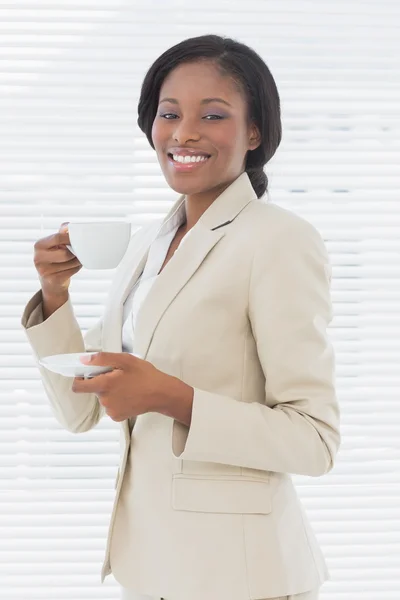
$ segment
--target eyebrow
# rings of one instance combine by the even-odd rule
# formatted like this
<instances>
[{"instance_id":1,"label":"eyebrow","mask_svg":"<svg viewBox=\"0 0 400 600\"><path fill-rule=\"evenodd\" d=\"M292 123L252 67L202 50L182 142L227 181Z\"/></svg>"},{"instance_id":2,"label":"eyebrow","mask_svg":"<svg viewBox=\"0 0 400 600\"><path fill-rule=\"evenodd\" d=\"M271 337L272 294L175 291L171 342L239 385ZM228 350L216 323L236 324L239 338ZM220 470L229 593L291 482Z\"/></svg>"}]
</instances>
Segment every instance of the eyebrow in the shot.
<instances>
[{"instance_id":1,"label":"eyebrow","mask_svg":"<svg viewBox=\"0 0 400 600\"><path fill-rule=\"evenodd\" d=\"M219 102L224 104L230 107L232 107L232 105L230 104L225 100L221 98L217 97L213 97L209 98L204 98L200 103L201 105L206 104L208 104L212 102ZM179 104L177 99L173 98L164 98L158 103L160 104L164 102L169 102L175 104Z\"/></svg>"}]
</instances>

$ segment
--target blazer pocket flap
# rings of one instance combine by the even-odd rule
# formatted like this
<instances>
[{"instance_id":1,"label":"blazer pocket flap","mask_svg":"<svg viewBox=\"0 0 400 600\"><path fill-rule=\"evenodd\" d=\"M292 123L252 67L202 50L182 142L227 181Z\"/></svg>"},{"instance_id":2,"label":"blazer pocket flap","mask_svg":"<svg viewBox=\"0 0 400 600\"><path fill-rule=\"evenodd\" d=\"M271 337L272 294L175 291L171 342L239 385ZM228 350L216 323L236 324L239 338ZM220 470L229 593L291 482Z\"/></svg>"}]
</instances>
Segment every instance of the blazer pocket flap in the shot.
<instances>
[{"instance_id":1,"label":"blazer pocket flap","mask_svg":"<svg viewBox=\"0 0 400 600\"><path fill-rule=\"evenodd\" d=\"M267 514L271 512L271 493L269 481L264 481L242 477L232 478L213 478L195 477L179 474L174 474L172 482L172 505L174 509L201 512L226 513L253 514Z\"/></svg>"}]
</instances>

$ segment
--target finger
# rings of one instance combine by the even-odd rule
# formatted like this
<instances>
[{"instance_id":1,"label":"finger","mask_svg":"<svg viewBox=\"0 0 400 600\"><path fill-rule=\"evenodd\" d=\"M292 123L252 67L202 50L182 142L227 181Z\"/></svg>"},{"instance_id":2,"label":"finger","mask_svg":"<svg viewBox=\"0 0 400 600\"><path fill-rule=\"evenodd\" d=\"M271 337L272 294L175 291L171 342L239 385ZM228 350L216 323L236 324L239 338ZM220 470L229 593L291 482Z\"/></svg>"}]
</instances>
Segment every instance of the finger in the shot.
<instances>
[{"instance_id":1,"label":"finger","mask_svg":"<svg viewBox=\"0 0 400 600\"><path fill-rule=\"evenodd\" d=\"M76 393L94 393L101 394L105 393L106 389L107 381L103 379L101 375L88 379L78 377L74 378L71 390Z\"/></svg>"},{"instance_id":2,"label":"finger","mask_svg":"<svg viewBox=\"0 0 400 600\"><path fill-rule=\"evenodd\" d=\"M61 263L65 263L63 266L64 270L76 267L81 263L68 249L64 248L59 249L51 249L51 254L49 257L49 250L35 250L34 260L35 264L39 265L44 264L49 265L53 264L57 264L56 272L62 271L62 267Z\"/></svg>"},{"instance_id":3,"label":"finger","mask_svg":"<svg viewBox=\"0 0 400 600\"><path fill-rule=\"evenodd\" d=\"M65 248L66 244L70 244L69 232L65 231L63 231L47 236L36 241L35 246L34 244L35 249L42 250L47 250L60 247Z\"/></svg>"},{"instance_id":4,"label":"finger","mask_svg":"<svg viewBox=\"0 0 400 600\"><path fill-rule=\"evenodd\" d=\"M95 366L100 366L111 367L123 370L132 364L132 360L136 358L131 355L132 354L126 353L99 352L93 354L90 356L84 356L80 357L80 361L84 364L89 364Z\"/></svg>"},{"instance_id":5,"label":"finger","mask_svg":"<svg viewBox=\"0 0 400 600\"><path fill-rule=\"evenodd\" d=\"M55 245L63 245L70 244L70 240L68 228L64 230L62 230L55 234L52 235L54 235L54 239Z\"/></svg>"}]
</instances>

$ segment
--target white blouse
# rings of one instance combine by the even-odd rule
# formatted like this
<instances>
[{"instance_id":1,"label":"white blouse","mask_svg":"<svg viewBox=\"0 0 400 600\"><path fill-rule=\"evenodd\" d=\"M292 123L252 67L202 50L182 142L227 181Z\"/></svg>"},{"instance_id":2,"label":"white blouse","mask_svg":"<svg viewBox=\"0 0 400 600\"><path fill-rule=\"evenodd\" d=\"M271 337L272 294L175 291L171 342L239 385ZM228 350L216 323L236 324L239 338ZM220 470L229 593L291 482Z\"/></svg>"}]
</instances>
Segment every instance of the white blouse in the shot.
<instances>
[{"instance_id":1,"label":"white blouse","mask_svg":"<svg viewBox=\"0 0 400 600\"><path fill-rule=\"evenodd\" d=\"M124 302L123 314L122 341L122 352L131 352L133 348L133 338L136 320L139 309L142 303L145 299L152 285L158 276L160 270L164 262L171 243L178 229L186 220L186 215L185 204L183 203L174 216L161 229L150 248L144 271L135 284ZM176 251L181 248L183 242L191 231L188 231L182 239Z\"/></svg>"}]
</instances>

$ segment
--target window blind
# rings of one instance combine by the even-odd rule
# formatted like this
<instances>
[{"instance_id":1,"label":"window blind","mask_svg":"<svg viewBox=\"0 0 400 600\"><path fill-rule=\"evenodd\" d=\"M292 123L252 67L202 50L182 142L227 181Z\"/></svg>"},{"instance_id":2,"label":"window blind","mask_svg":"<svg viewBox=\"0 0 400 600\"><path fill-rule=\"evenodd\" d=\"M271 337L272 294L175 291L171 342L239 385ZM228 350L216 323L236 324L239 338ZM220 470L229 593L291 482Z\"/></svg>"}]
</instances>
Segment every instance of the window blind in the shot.
<instances>
[{"instance_id":1,"label":"window blind","mask_svg":"<svg viewBox=\"0 0 400 600\"><path fill-rule=\"evenodd\" d=\"M34 241L57 231L63 221L94 217L129 218L136 227L164 217L177 195L165 183L155 154L136 125L138 96L145 71L161 52L184 38L209 33L228 35L251 46L263 56L276 79L282 102L283 142L266 170L270 180L268 199L310 220L324 236L333 266L332 291L335 315L329 330L337 356L337 388L342 414L342 446L334 469L321 479L292 476L326 558L333 579L324 584L320 600L397 600L400 596L400 386L400 207L399 203L400 41L400 4L388 1L304 1L286 0L130 2L106 0L57 1L16 0L0 4L0 306L0 597L9 600L118 599L119 587L111 576L100 586L100 577L119 455L119 424L106 417L89 433L74 435L62 429L53 416L31 350L19 322L25 305L40 287L33 261ZM101 317L113 272L81 270L72 280L70 294L83 335Z\"/></svg>"}]
</instances>

